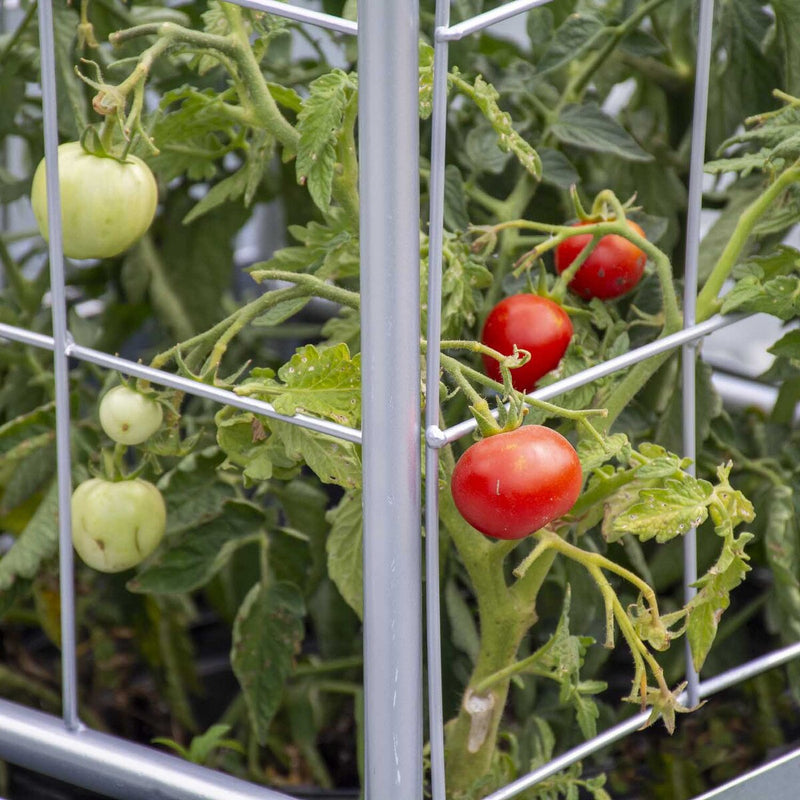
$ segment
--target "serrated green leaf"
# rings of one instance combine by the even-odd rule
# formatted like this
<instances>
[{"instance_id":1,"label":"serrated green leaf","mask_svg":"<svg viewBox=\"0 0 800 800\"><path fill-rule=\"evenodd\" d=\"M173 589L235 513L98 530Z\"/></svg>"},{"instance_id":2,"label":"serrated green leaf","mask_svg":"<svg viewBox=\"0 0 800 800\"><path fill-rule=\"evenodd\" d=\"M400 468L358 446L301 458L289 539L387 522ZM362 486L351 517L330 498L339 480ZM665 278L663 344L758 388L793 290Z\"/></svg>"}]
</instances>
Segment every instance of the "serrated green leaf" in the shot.
<instances>
[{"instance_id":1,"label":"serrated green leaf","mask_svg":"<svg viewBox=\"0 0 800 800\"><path fill-rule=\"evenodd\" d=\"M238 612L234 623L231 656L232 667L245 696L251 721L259 743L265 744L268 737L270 724L280 705L286 681L292 672L295 657L304 636L305 603L298 588L287 582L278 582L270 585L257 584L249 592Z\"/></svg>"},{"instance_id":2,"label":"serrated green leaf","mask_svg":"<svg viewBox=\"0 0 800 800\"><path fill-rule=\"evenodd\" d=\"M347 492L338 505L327 514L327 519L331 525L326 548L328 557L328 573L342 596L359 618L363 618L363 531L361 493L357 491Z\"/></svg>"},{"instance_id":3,"label":"serrated green leaf","mask_svg":"<svg viewBox=\"0 0 800 800\"><path fill-rule=\"evenodd\" d=\"M592 151L613 154L625 160L646 162L652 160L652 156L644 150L622 126L596 105L590 103L582 105L567 105L551 129L552 134L561 142Z\"/></svg>"},{"instance_id":4,"label":"serrated green leaf","mask_svg":"<svg viewBox=\"0 0 800 800\"><path fill-rule=\"evenodd\" d=\"M602 19L592 13L571 13L558 28L550 40L549 45L543 54L537 65L538 74L545 74L577 59L586 49L592 45L593 39L604 26Z\"/></svg>"},{"instance_id":5,"label":"serrated green leaf","mask_svg":"<svg viewBox=\"0 0 800 800\"><path fill-rule=\"evenodd\" d=\"M460 170L456 166L451 164L445 167L444 205L444 223L446 227L453 231L465 230L469 224L466 196L463 180Z\"/></svg>"},{"instance_id":6,"label":"serrated green leaf","mask_svg":"<svg viewBox=\"0 0 800 800\"><path fill-rule=\"evenodd\" d=\"M479 122L469 130L465 138L463 155L467 162L468 167L478 172L487 172L491 174L500 174L510 159L510 153L500 149L494 129L486 122Z\"/></svg>"},{"instance_id":7,"label":"serrated green leaf","mask_svg":"<svg viewBox=\"0 0 800 800\"><path fill-rule=\"evenodd\" d=\"M538 151L542 162L542 182L568 191L572 186L581 182L580 174L566 156L559 150L544 147L540 147Z\"/></svg>"},{"instance_id":8,"label":"serrated green leaf","mask_svg":"<svg viewBox=\"0 0 800 800\"><path fill-rule=\"evenodd\" d=\"M611 524L611 530L616 538L625 533L635 534L642 542L654 538L659 542L664 542L683 534L702 523L708 516L707 504L713 493L713 485L683 473L680 478L666 478L664 487L644 488L639 493L639 500L626 511L615 517Z\"/></svg>"},{"instance_id":9,"label":"serrated green leaf","mask_svg":"<svg viewBox=\"0 0 800 800\"><path fill-rule=\"evenodd\" d=\"M323 483L335 484L347 489L361 487L361 461L359 451L354 443L312 431L294 424L270 420L270 428L279 441L283 451L290 460L307 465L319 478Z\"/></svg>"},{"instance_id":10,"label":"serrated green leaf","mask_svg":"<svg viewBox=\"0 0 800 800\"><path fill-rule=\"evenodd\" d=\"M277 378L257 378L246 381L237 389L238 393L266 400L271 403L277 412L288 415L306 413L356 428L360 422L361 371L359 354L352 358L346 345L341 344L320 349L313 345L307 345L299 349L290 360L279 368Z\"/></svg>"},{"instance_id":11,"label":"serrated green leaf","mask_svg":"<svg viewBox=\"0 0 800 800\"><path fill-rule=\"evenodd\" d=\"M704 164L704 171L709 174L721 174L733 172L739 173L744 177L755 171L758 172L763 170L767 167L770 157L770 151L763 149L757 152L749 153L738 156L709 161Z\"/></svg>"},{"instance_id":12,"label":"serrated green leaf","mask_svg":"<svg viewBox=\"0 0 800 800\"><path fill-rule=\"evenodd\" d=\"M800 314L800 276L783 275L764 281L755 275L750 274L741 279L722 299L721 313L726 314L736 311L753 313L758 312L767 313L786 322Z\"/></svg>"},{"instance_id":13,"label":"serrated green leaf","mask_svg":"<svg viewBox=\"0 0 800 800\"><path fill-rule=\"evenodd\" d=\"M154 169L165 182L185 174L194 181L210 181L217 175L219 163L227 151L227 141L235 137L234 122L225 108L222 96L211 89L199 90L189 84L163 93L160 110L152 129L152 135L160 153L149 161Z\"/></svg>"},{"instance_id":14,"label":"serrated green leaf","mask_svg":"<svg viewBox=\"0 0 800 800\"><path fill-rule=\"evenodd\" d=\"M206 584L224 565L236 549L257 535L266 522L261 510L247 502L235 500L227 503L222 514L193 529L182 532L168 539L156 554L127 585L129 590L140 593L157 593L174 594L192 591Z\"/></svg>"},{"instance_id":15,"label":"serrated green leaf","mask_svg":"<svg viewBox=\"0 0 800 800\"><path fill-rule=\"evenodd\" d=\"M537 180L541 178L542 172L542 165L538 154L532 146L525 140L513 126L512 116L500 108L497 102L499 96L497 90L479 76L475 79L473 99L494 131L497 137L497 145L501 151L511 153L516 156L522 166Z\"/></svg>"},{"instance_id":16,"label":"serrated green leaf","mask_svg":"<svg viewBox=\"0 0 800 800\"><path fill-rule=\"evenodd\" d=\"M577 450L584 474L591 472L617 456L630 447L627 436L622 433L616 433L604 438L602 442L592 439L584 439L580 441Z\"/></svg>"},{"instance_id":17,"label":"serrated green leaf","mask_svg":"<svg viewBox=\"0 0 800 800\"><path fill-rule=\"evenodd\" d=\"M336 208L331 208L327 216L328 225L324 225L314 221L305 226L294 225L289 227L289 233L305 246L283 248L277 251L270 260L254 265L250 270L254 280L260 281L264 270L283 270L313 272L319 277L325 279L332 279L356 276L359 272L359 243L357 237L350 227L350 220Z\"/></svg>"},{"instance_id":18,"label":"serrated green leaf","mask_svg":"<svg viewBox=\"0 0 800 800\"><path fill-rule=\"evenodd\" d=\"M25 456L16 460L14 471L6 484L4 493L0 499L0 514L4 514L22 504L49 482L55 472L56 466L56 448L53 434L43 434L39 441L40 445L31 451Z\"/></svg>"},{"instance_id":19,"label":"serrated green leaf","mask_svg":"<svg viewBox=\"0 0 800 800\"><path fill-rule=\"evenodd\" d=\"M699 590L687 606L687 636L690 646L695 669L700 670L715 638L720 618L730 602L730 591L740 584L750 569L748 562L749 558L744 551L745 546L753 537L748 533L742 533L737 539L732 536L727 537L721 553L716 563L694 585Z\"/></svg>"},{"instance_id":20,"label":"serrated green leaf","mask_svg":"<svg viewBox=\"0 0 800 800\"><path fill-rule=\"evenodd\" d=\"M300 136L297 153L296 170L298 182L306 184L314 202L324 213L330 204L336 155L336 144L343 121L346 107L351 100L355 86L351 76L339 69L335 69L311 82L309 92L298 115L297 129Z\"/></svg>"},{"instance_id":21,"label":"serrated green leaf","mask_svg":"<svg viewBox=\"0 0 800 800\"><path fill-rule=\"evenodd\" d=\"M248 175L246 169L240 169L213 185L185 216L182 220L183 224L190 224L203 215L223 204L243 197L248 183Z\"/></svg>"},{"instance_id":22,"label":"serrated green leaf","mask_svg":"<svg viewBox=\"0 0 800 800\"><path fill-rule=\"evenodd\" d=\"M206 458L200 457L191 457L168 474L162 489L167 511L167 533L171 534L186 530L193 529L218 516L223 512L225 503L235 495L233 488L221 480L218 470L219 457Z\"/></svg>"},{"instance_id":23,"label":"serrated green leaf","mask_svg":"<svg viewBox=\"0 0 800 800\"><path fill-rule=\"evenodd\" d=\"M79 16L75 8L67 4L57 3L53 5L53 26L57 88L56 95L58 110L57 117L60 131L70 139L77 139L88 124L85 86L74 71L76 37L79 20Z\"/></svg>"},{"instance_id":24,"label":"serrated green leaf","mask_svg":"<svg viewBox=\"0 0 800 800\"><path fill-rule=\"evenodd\" d=\"M800 330L794 329L788 332L771 346L766 351L778 357L793 359L800 359Z\"/></svg>"},{"instance_id":25,"label":"serrated green leaf","mask_svg":"<svg viewBox=\"0 0 800 800\"><path fill-rule=\"evenodd\" d=\"M454 580L449 580L445 586L444 595L444 605L450 626L452 644L471 659L472 663L476 663L480 647L480 639L474 615L457 584Z\"/></svg>"},{"instance_id":26,"label":"serrated green leaf","mask_svg":"<svg viewBox=\"0 0 800 800\"><path fill-rule=\"evenodd\" d=\"M771 6L775 15L775 38L778 52L781 53L783 78L780 86L790 94L795 96L800 94L800 50L795 46L800 37L800 9L793 0L773 0Z\"/></svg>"},{"instance_id":27,"label":"serrated green leaf","mask_svg":"<svg viewBox=\"0 0 800 800\"><path fill-rule=\"evenodd\" d=\"M4 593L9 590L21 579L31 579L36 576L42 562L54 556L58 549L58 494L57 483L53 481L44 496L36 511L9 551L0 560L0 592Z\"/></svg>"},{"instance_id":28,"label":"serrated green leaf","mask_svg":"<svg viewBox=\"0 0 800 800\"><path fill-rule=\"evenodd\" d=\"M426 43L420 41L419 52L419 113L420 119L428 119L432 113L433 101L433 73L434 49Z\"/></svg>"}]
</instances>

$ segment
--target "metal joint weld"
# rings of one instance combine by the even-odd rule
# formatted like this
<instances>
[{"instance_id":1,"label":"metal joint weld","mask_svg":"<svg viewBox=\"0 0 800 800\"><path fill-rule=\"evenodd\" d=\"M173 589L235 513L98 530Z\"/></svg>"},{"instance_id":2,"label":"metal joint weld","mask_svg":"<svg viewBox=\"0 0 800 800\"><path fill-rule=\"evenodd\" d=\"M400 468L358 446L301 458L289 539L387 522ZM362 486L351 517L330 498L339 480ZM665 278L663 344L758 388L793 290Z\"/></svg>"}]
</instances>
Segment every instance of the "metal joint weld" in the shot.
<instances>
[{"instance_id":1,"label":"metal joint weld","mask_svg":"<svg viewBox=\"0 0 800 800\"><path fill-rule=\"evenodd\" d=\"M431 425L426 429L425 436L426 442L428 446L434 449L441 449L448 443L448 439L443 430L435 425Z\"/></svg>"}]
</instances>

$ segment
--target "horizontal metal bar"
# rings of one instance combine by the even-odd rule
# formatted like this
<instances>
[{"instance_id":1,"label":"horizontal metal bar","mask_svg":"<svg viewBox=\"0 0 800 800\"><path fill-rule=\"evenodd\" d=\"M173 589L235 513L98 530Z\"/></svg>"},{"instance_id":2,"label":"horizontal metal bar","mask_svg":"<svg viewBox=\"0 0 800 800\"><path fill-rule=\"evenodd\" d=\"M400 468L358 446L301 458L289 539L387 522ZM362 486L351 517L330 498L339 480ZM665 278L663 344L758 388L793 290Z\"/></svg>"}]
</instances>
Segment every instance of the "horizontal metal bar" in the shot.
<instances>
[{"instance_id":1,"label":"horizontal metal bar","mask_svg":"<svg viewBox=\"0 0 800 800\"><path fill-rule=\"evenodd\" d=\"M645 711L638 714L559 756L546 764L509 784L485 798L485 800L509 800L523 791L632 733L643 726L649 717L649 712ZM699 684L699 697L703 699L769 670L783 665L800 656L800 643L795 643L734 668ZM686 691L679 696L679 702L685 703L689 699Z\"/></svg>"},{"instance_id":2,"label":"horizontal metal bar","mask_svg":"<svg viewBox=\"0 0 800 800\"><path fill-rule=\"evenodd\" d=\"M274 0L232 0L237 5L263 11L299 22L306 23L322 28L345 34L354 35L358 33L358 26L356 22L344 19L340 17Z\"/></svg>"},{"instance_id":3,"label":"horizontal metal bar","mask_svg":"<svg viewBox=\"0 0 800 800\"><path fill-rule=\"evenodd\" d=\"M733 780L726 784L695 798L695 800L749 800L760 797L767 797L771 800L796 800L800 781L800 750L795 750Z\"/></svg>"},{"instance_id":4,"label":"horizontal metal bar","mask_svg":"<svg viewBox=\"0 0 800 800\"><path fill-rule=\"evenodd\" d=\"M52 336L42 334L15 327L4 323L0 323L0 338L31 345L38 348L48 350L52 352L54 349L54 341Z\"/></svg>"},{"instance_id":5,"label":"horizontal metal bar","mask_svg":"<svg viewBox=\"0 0 800 800\"><path fill-rule=\"evenodd\" d=\"M271 404L264 401L240 396L230 391L179 376L73 343L65 347L67 356L121 372L126 375L145 379L160 385L181 390L187 393L292 424L340 439L361 444L361 431L336 423L302 414L290 416L276 412ZM0 339L4 338L54 351L53 338L0 323Z\"/></svg>"},{"instance_id":6,"label":"horizontal metal bar","mask_svg":"<svg viewBox=\"0 0 800 800\"><path fill-rule=\"evenodd\" d=\"M0 758L10 762L118 800L280 800L292 800L289 796L192 763L147 746L130 742L111 735L81 727L76 730L68 730L59 718L0 699Z\"/></svg>"},{"instance_id":7,"label":"horizontal metal bar","mask_svg":"<svg viewBox=\"0 0 800 800\"><path fill-rule=\"evenodd\" d=\"M549 400L581 386L634 365L651 357L679 347L690 342L699 340L711 333L743 319L743 315L714 316L715 317L654 341L609 360L586 369L576 374L531 393L531 397L542 400ZM478 425L474 419L469 419L443 430L433 427L426 430L426 439L430 447L441 448L474 431Z\"/></svg>"},{"instance_id":8,"label":"horizontal metal bar","mask_svg":"<svg viewBox=\"0 0 800 800\"><path fill-rule=\"evenodd\" d=\"M449 27L438 27L435 32L435 40L440 42L460 40L466 36L484 29L505 20L552 1L553 0L513 0L513 1Z\"/></svg>"}]
</instances>

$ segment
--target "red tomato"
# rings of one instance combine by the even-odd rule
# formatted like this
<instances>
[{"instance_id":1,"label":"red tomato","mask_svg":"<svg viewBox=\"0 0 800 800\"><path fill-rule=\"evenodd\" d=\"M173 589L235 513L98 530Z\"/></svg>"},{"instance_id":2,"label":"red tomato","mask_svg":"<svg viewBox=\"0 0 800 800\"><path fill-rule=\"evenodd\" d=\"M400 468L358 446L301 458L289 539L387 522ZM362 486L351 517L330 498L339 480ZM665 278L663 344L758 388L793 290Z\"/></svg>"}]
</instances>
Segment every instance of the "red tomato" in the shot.
<instances>
[{"instance_id":1,"label":"red tomato","mask_svg":"<svg viewBox=\"0 0 800 800\"><path fill-rule=\"evenodd\" d=\"M514 345L529 352L532 356L527 363L511 371L513 387L519 391L527 393L532 391L539 379L558 366L570 342L573 332L572 322L563 308L547 298L532 294L518 294L504 299L493 308L486 319L481 336L482 343L506 355L512 354ZM487 375L497 381L502 381L499 365L496 359L484 355L484 367Z\"/></svg>"},{"instance_id":2,"label":"red tomato","mask_svg":"<svg viewBox=\"0 0 800 800\"><path fill-rule=\"evenodd\" d=\"M476 529L491 537L501 539L518 539L536 531L569 511L579 496L582 483L581 465L576 452L566 438L550 428L536 425L527 425L510 432L489 436L470 446L460 458L453 472L451 487L455 504L462 516Z\"/></svg>"},{"instance_id":3,"label":"red tomato","mask_svg":"<svg viewBox=\"0 0 800 800\"><path fill-rule=\"evenodd\" d=\"M646 261L646 254L626 239L616 234L608 234L601 239L568 285L574 292L586 300L595 297L603 300L616 298L632 290L639 282L643 274ZM569 266L592 239L590 234L572 236L557 246L555 253L555 267L559 274ZM629 227L643 237L645 233L638 224L630 220L626 220ZM577 222L572 227L578 227L589 223Z\"/></svg>"}]
</instances>

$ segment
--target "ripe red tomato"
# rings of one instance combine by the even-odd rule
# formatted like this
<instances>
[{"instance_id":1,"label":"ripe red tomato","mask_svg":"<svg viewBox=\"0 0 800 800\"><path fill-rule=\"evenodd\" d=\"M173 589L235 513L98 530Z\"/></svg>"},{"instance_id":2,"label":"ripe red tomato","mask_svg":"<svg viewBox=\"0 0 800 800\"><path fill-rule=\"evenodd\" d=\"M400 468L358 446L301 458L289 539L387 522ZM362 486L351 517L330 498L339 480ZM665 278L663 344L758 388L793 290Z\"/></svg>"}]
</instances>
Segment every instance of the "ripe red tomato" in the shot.
<instances>
[{"instance_id":1,"label":"ripe red tomato","mask_svg":"<svg viewBox=\"0 0 800 800\"><path fill-rule=\"evenodd\" d=\"M611 234L602 237L569 284L570 288L577 294L587 300L595 297L603 300L616 298L632 290L639 282L643 274L646 261L646 254L622 236ZM590 234L572 236L557 246L555 253L555 267L559 274L569 266L592 239ZM645 233L638 224L630 220L626 220L629 227L643 237ZM577 227L590 223L578 222L572 226Z\"/></svg>"},{"instance_id":2,"label":"ripe red tomato","mask_svg":"<svg viewBox=\"0 0 800 800\"><path fill-rule=\"evenodd\" d=\"M460 458L452 474L451 487L455 504L462 516L476 529L491 537L501 539L518 539L536 531L569 511L579 496L582 483L581 465L576 452L567 439L557 432L544 426L527 425L510 432L489 436L470 446Z\"/></svg>"},{"instance_id":3,"label":"ripe red tomato","mask_svg":"<svg viewBox=\"0 0 800 800\"><path fill-rule=\"evenodd\" d=\"M572 322L564 309L550 299L532 294L520 294L508 297L499 302L490 312L485 322L481 336L482 343L506 355L512 354L514 345L529 352L532 356L527 363L511 371L513 387L519 391L526 393L532 391L539 379L558 366L570 342L573 332ZM496 359L484 355L484 367L487 375L497 381L501 380L500 368Z\"/></svg>"}]
</instances>

